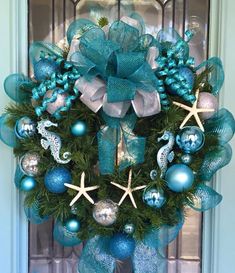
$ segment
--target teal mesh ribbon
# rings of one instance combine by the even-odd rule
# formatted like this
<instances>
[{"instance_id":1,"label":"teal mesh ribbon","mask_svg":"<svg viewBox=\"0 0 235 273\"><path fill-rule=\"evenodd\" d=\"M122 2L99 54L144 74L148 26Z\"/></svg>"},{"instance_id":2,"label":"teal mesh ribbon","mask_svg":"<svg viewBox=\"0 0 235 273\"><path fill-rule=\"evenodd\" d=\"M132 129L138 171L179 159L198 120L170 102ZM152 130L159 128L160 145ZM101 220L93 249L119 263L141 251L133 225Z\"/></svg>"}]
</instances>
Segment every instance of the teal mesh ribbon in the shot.
<instances>
[{"instance_id":1,"label":"teal mesh ribbon","mask_svg":"<svg viewBox=\"0 0 235 273\"><path fill-rule=\"evenodd\" d=\"M215 191L210 187L202 183L198 185L194 194L194 198L193 201L188 202L188 205L195 210L202 212L207 211L205 210L211 209L217 206L222 200L222 195L221 195Z\"/></svg>"},{"instance_id":2,"label":"teal mesh ribbon","mask_svg":"<svg viewBox=\"0 0 235 273\"><path fill-rule=\"evenodd\" d=\"M174 240L177 236L184 223L184 218L182 214L183 213L179 213L179 222L174 226L164 226L158 229L152 228L142 241L137 241L134 253L131 258L133 266L133 273L161 273L166 271L167 265L167 261L161 253L161 249ZM120 261L116 260L111 256L108 247L110 238L108 237L95 236L95 237L89 240L88 241L83 251L79 261L78 268L79 273L116 273L115 268L118 268L114 265L120 264Z\"/></svg>"},{"instance_id":3,"label":"teal mesh ribbon","mask_svg":"<svg viewBox=\"0 0 235 273\"><path fill-rule=\"evenodd\" d=\"M22 74L11 74L5 79L4 84L4 88L7 95L13 100L18 103L26 103L30 102L31 98L31 90L37 85L35 82L31 81L31 79L27 77Z\"/></svg>"},{"instance_id":4,"label":"teal mesh ribbon","mask_svg":"<svg viewBox=\"0 0 235 273\"><path fill-rule=\"evenodd\" d=\"M16 137L15 133L14 128L9 127L8 122L9 118L10 118L9 114L5 114L0 117L0 140L7 145L13 148L17 147L18 143L17 137Z\"/></svg>"},{"instance_id":5,"label":"teal mesh ribbon","mask_svg":"<svg viewBox=\"0 0 235 273\"><path fill-rule=\"evenodd\" d=\"M98 141L99 163L99 167L101 174L108 174L113 173L116 161L117 148L119 143L122 142L123 146L121 159L123 159L119 163L119 169L121 170L126 168L131 165L142 163L144 160L145 144L146 140L142 137L138 137L133 134L133 130L136 122L136 115L134 114L126 115L123 119L114 118L107 116L103 111L103 118L106 124L97 134Z\"/></svg>"}]
</instances>

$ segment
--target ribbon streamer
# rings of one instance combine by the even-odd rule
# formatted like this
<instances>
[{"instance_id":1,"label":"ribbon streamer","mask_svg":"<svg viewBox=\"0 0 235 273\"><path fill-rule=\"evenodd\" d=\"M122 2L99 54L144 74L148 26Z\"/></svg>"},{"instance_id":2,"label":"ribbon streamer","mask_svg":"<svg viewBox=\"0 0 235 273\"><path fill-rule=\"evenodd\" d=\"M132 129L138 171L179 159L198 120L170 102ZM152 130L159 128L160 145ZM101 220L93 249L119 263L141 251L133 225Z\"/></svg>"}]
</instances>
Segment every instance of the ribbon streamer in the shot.
<instances>
[{"instance_id":1,"label":"ribbon streamer","mask_svg":"<svg viewBox=\"0 0 235 273\"><path fill-rule=\"evenodd\" d=\"M136 115L134 114L126 115L124 119L112 118L103 113L103 118L106 124L97 134L98 141L99 163L99 167L101 174L108 174L113 173L116 161L116 157L118 145L122 139L123 143L123 148L120 162L119 163L119 170L122 170L132 165L142 163L144 160L145 142L146 142L145 138L135 136L132 131L134 128L136 121Z\"/></svg>"}]
</instances>

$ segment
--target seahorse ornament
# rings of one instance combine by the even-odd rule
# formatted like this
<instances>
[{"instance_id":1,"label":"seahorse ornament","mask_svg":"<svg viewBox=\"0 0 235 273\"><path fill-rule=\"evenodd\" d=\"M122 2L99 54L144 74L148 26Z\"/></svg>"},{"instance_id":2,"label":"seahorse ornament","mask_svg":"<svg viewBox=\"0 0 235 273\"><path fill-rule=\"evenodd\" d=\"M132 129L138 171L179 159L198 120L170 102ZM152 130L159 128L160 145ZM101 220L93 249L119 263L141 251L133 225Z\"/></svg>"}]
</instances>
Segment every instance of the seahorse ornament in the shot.
<instances>
[{"instance_id":1,"label":"seahorse ornament","mask_svg":"<svg viewBox=\"0 0 235 273\"><path fill-rule=\"evenodd\" d=\"M158 165L161 170L161 174L160 177L163 178L166 172L167 168L168 162L172 162L174 158L174 151L172 151L175 141L175 138L173 134L169 131L165 131L162 137L158 138L158 142L160 142L162 140L168 141L168 143L159 149L158 153L157 154L157 161Z\"/></svg>"},{"instance_id":2,"label":"seahorse ornament","mask_svg":"<svg viewBox=\"0 0 235 273\"><path fill-rule=\"evenodd\" d=\"M60 158L60 152L62 144L61 141L60 137L56 134L47 130L46 128L48 128L52 126L58 127L58 125L57 123L53 123L49 120L42 120L37 123L37 128L39 135L40 133L42 137L41 142L42 147L43 147L46 151L49 147L51 151L51 154L55 160L57 162L61 164L67 164L71 159L69 158L71 154L68 152L63 153L63 159Z\"/></svg>"}]
</instances>

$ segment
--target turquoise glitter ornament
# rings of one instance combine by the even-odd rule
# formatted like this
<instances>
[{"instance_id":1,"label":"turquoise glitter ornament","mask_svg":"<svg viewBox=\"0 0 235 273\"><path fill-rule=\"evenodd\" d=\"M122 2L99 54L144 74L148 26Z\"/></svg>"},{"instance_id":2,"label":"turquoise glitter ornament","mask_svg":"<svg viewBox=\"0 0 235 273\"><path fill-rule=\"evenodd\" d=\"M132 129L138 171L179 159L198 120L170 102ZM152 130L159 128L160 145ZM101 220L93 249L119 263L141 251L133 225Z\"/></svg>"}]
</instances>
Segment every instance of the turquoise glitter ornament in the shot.
<instances>
[{"instance_id":1,"label":"turquoise glitter ornament","mask_svg":"<svg viewBox=\"0 0 235 273\"><path fill-rule=\"evenodd\" d=\"M69 170L63 167L57 167L48 171L45 176L44 180L45 186L48 190L49 191L53 193L62 193L66 191L68 189L64 186L64 182L65 183L71 184L72 180L72 178L71 174Z\"/></svg>"},{"instance_id":2,"label":"turquoise glitter ornament","mask_svg":"<svg viewBox=\"0 0 235 273\"><path fill-rule=\"evenodd\" d=\"M126 234L130 234L129 235L134 233L135 229L135 228L134 224L130 223L129 223L125 225L123 230Z\"/></svg>"},{"instance_id":3,"label":"turquoise glitter ornament","mask_svg":"<svg viewBox=\"0 0 235 273\"><path fill-rule=\"evenodd\" d=\"M80 222L76 219L70 219L66 221L64 225L68 231L73 232L78 232L80 229Z\"/></svg>"},{"instance_id":4,"label":"turquoise glitter ornament","mask_svg":"<svg viewBox=\"0 0 235 273\"><path fill-rule=\"evenodd\" d=\"M203 146L205 141L205 137L204 134L199 127L195 126L187 126L183 128L176 137L176 142L182 151L183 150L185 153L192 154L200 150Z\"/></svg>"},{"instance_id":5,"label":"turquoise glitter ornament","mask_svg":"<svg viewBox=\"0 0 235 273\"><path fill-rule=\"evenodd\" d=\"M113 235L110 240L109 243L109 248L111 255L115 258L120 260L124 260L130 257L134 253L135 247L135 240L131 237L125 234L121 233L116 233L118 234Z\"/></svg>"},{"instance_id":6,"label":"turquoise glitter ornament","mask_svg":"<svg viewBox=\"0 0 235 273\"><path fill-rule=\"evenodd\" d=\"M87 130L87 126L85 122L79 120L75 122L71 127L71 133L75 136L84 136L86 134Z\"/></svg>"},{"instance_id":7,"label":"turquoise glitter ornament","mask_svg":"<svg viewBox=\"0 0 235 273\"><path fill-rule=\"evenodd\" d=\"M43 81L49 78L50 78L53 73L59 72L59 65L55 61L51 59L43 58L34 64L34 75L36 80L39 81Z\"/></svg>"},{"instance_id":8,"label":"turquoise glitter ornament","mask_svg":"<svg viewBox=\"0 0 235 273\"><path fill-rule=\"evenodd\" d=\"M21 180L20 186L20 190L27 192L31 191L32 190L36 187L36 180L32 177L27 176L25 177Z\"/></svg>"},{"instance_id":9,"label":"turquoise glitter ornament","mask_svg":"<svg viewBox=\"0 0 235 273\"><path fill-rule=\"evenodd\" d=\"M163 190L153 187L148 187L144 190L143 195L143 199L144 203L153 208L154 208L158 209L162 207L166 201Z\"/></svg>"},{"instance_id":10,"label":"turquoise glitter ornament","mask_svg":"<svg viewBox=\"0 0 235 273\"><path fill-rule=\"evenodd\" d=\"M15 126L15 132L16 136L20 139L29 138L27 137L32 137L36 132L36 126L35 122L30 119L30 118L25 116L25 117L20 118L16 123Z\"/></svg>"},{"instance_id":11,"label":"turquoise glitter ornament","mask_svg":"<svg viewBox=\"0 0 235 273\"><path fill-rule=\"evenodd\" d=\"M167 185L172 191L177 192L182 192L187 190L191 188L193 184L194 180L194 176L193 172L187 165L181 164L177 164L173 165L168 169L166 173L165 180L167 181Z\"/></svg>"}]
</instances>

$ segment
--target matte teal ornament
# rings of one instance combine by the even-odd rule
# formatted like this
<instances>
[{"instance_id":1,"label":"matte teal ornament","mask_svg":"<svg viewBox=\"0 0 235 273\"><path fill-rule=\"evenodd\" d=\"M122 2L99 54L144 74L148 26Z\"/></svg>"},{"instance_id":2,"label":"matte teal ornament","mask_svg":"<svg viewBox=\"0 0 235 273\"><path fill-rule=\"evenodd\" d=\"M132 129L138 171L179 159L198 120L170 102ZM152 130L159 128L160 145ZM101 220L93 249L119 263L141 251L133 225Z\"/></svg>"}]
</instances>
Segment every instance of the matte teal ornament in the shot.
<instances>
[{"instance_id":1,"label":"matte teal ornament","mask_svg":"<svg viewBox=\"0 0 235 273\"><path fill-rule=\"evenodd\" d=\"M153 208L158 209L162 207L166 201L163 190L153 187L148 187L144 190L143 195L143 199L144 203L145 203L149 206Z\"/></svg>"},{"instance_id":2,"label":"matte teal ornament","mask_svg":"<svg viewBox=\"0 0 235 273\"><path fill-rule=\"evenodd\" d=\"M199 127L195 126L187 126L183 128L176 137L176 142L182 151L183 150L185 153L192 154L200 150L203 146L205 141L205 137L204 134Z\"/></svg>"},{"instance_id":3,"label":"matte teal ornament","mask_svg":"<svg viewBox=\"0 0 235 273\"><path fill-rule=\"evenodd\" d=\"M25 117L20 118L16 123L15 128L15 133L18 138L21 139L32 137L36 132L36 126L35 122L30 119L30 118L25 116Z\"/></svg>"},{"instance_id":4,"label":"matte teal ornament","mask_svg":"<svg viewBox=\"0 0 235 273\"><path fill-rule=\"evenodd\" d=\"M177 192L182 192L187 190L191 188L193 184L194 180L194 176L193 172L187 165L181 164L177 164L173 165L168 169L166 173L165 180L167 181L167 185L172 191Z\"/></svg>"},{"instance_id":5,"label":"matte teal ornament","mask_svg":"<svg viewBox=\"0 0 235 273\"><path fill-rule=\"evenodd\" d=\"M117 233L111 237L109 244L109 248L111 255L115 258L120 260L124 260L130 257L134 253L135 247L135 240L131 237L126 234L121 233Z\"/></svg>"},{"instance_id":6,"label":"matte teal ornament","mask_svg":"<svg viewBox=\"0 0 235 273\"><path fill-rule=\"evenodd\" d=\"M50 59L47 59L45 58L38 61L38 62L34 64L34 75L36 80L39 81L43 81L50 78L53 73L59 72L59 66L54 60Z\"/></svg>"},{"instance_id":7,"label":"matte teal ornament","mask_svg":"<svg viewBox=\"0 0 235 273\"><path fill-rule=\"evenodd\" d=\"M134 233L135 229L135 228L134 224L130 223L129 223L125 225L123 230L126 234L130 234L129 235Z\"/></svg>"},{"instance_id":8,"label":"matte teal ornament","mask_svg":"<svg viewBox=\"0 0 235 273\"><path fill-rule=\"evenodd\" d=\"M65 224L66 229L71 232L78 232L80 229L80 222L76 219L70 219L66 221Z\"/></svg>"},{"instance_id":9,"label":"matte teal ornament","mask_svg":"<svg viewBox=\"0 0 235 273\"><path fill-rule=\"evenodd\" d=\"M87 126L85 122L79 120L77 121L72 125L71 129L71 133L75 136L84 136L86 134L87 130Z\"/></svg>"},{"instance_id":10,"label":"matte teal ornament","mask_svg":"<svg viewBox=\"0 0 235 273\"><path fill-rule=\"evenodd\" d=\"M20 186L20 190L27 192L28 192L34 189L35 188L37 183L36 182L34 178L29 176L24 177L21 181Z\"/></svg>"}]
</instances>

